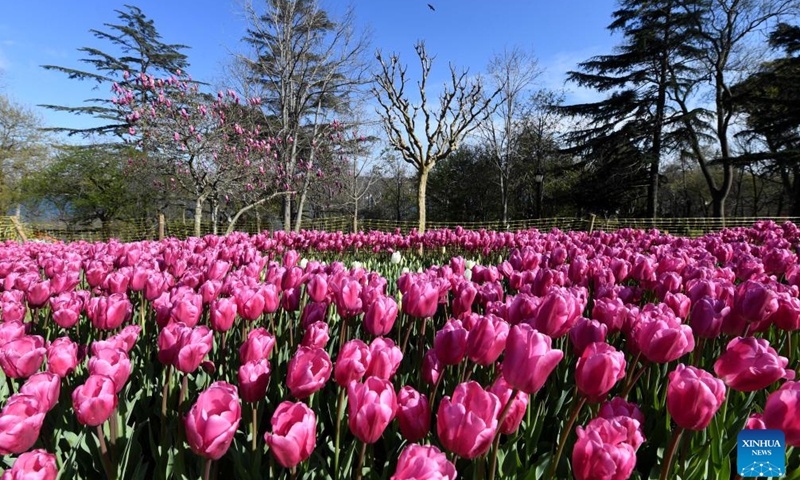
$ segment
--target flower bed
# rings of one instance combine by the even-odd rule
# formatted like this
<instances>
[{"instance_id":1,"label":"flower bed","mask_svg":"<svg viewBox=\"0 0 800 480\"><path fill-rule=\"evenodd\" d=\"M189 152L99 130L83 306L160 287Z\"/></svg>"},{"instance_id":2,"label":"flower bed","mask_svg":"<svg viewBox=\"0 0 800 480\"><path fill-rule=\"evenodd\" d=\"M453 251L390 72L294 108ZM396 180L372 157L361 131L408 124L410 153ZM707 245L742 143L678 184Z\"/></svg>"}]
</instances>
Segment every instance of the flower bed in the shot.
<instances>
[{"instance_id":1,"label":"flower bed","mask_svg":"<svg viewBox=\"0 0 800 480\"><path fill-rule=\"evenodd\" d=\"M800 445L800 383L794 381L800 325L798 229L792 224L763 223L691 239L634 230L607 233L431 231L423 235L322 233L237 235L135 243L7 244L0 247L0 364L4 377L0 383L0 449L7 467L3 479L30 478L115 478L324 479L498 478L519 479L730 478L736 466L736 433L745 428L782 429L790 449ZM787 469L799 472L800 460L790 454Z\"/></svg>"}]
</instances>

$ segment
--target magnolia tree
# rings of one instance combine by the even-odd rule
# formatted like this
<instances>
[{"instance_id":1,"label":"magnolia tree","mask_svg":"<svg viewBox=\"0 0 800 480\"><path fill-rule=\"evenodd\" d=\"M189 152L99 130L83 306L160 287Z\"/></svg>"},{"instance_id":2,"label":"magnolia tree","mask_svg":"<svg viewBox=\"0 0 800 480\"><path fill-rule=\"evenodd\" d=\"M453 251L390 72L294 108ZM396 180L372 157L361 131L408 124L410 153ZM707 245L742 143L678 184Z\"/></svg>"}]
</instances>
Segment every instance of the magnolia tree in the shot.
<instances>
[{"instance_id":1,"label":"magnolia tree","mask_svg":"<svg viewBox=\"0 0 800 480\"><path fill-rule=\"evenodd\" d=\"M151 76L142 75L135 79L136 86L149 88L154 94L148 103L139 103L133 90L114 83L112 102L124 112L129 125L129 140L152 155L131 163L132 173L139 169L155 169L166 179L164 187L181 190L194 199L194 234L200 236L204 209L210 202L212 223L216 234L220 202L236 208L228 223L229 232L243 213L280 195L291 194L291 181L280 167L274 147L277 141L261 133L259 126L249 121L248 111L260 103L260 99L248 99L245 103L234 91L220 92L215 97L200 93L197 84L179 73L166 79L156 79Z\"/></svg>"}]
</instances>

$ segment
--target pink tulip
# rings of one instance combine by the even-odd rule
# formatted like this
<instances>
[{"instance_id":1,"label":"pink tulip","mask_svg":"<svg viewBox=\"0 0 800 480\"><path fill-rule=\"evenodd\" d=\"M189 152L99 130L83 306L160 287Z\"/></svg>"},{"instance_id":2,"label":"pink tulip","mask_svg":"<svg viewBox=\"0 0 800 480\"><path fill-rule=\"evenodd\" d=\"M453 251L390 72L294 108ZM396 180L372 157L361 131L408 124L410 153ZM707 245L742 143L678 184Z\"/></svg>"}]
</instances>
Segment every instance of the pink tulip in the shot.
<instances>
[{"instance_id":1,"label":"pink tulip","mask_svg":"<svg viewBox=\"0 0 800 480\"><path fill-rule=\"evenodd\" d=\"M360 283L355 278L349 277L341 278L341 280L334 290L335 295L334 302L337 308L337 311L341 317L346 318L353 317L361 313L363 304L361 299L362 287Z\"/></svg>"},{"instance_id":2,"label":"pink tulip","mask_svg":"<svg viewBox=\"0 0 800 480\"><path fill-rule=\"evenodd\" d=\"M327 323L321 322L315 322L307 327L300 345L312 348L325 348L329 340L329 328Z\"/></svg>"},{"instance_id":3,"label":"pink tulip","mask_svg":"<svg viewBox=\"0 0 800 480\"><path fill-rule=\"evenodd\" d=\"M328 305L324 303L309 302L303 308L301 316L301 327L304 329L316 322L326 322Z\"/></svg>"},{"instance_id":4,"label":"pink tulip","mask_svg":"<svg viewBox=\"0 0 800 480\"><path fill-rule=\"evenodd\" d=\"M602 404L597 415L603 418L611 419L618 416L630 417L636 420L643 425L645 421L645 419L641 411L637 405L626 400L620 397L616 397Z\"/></svg>"},{"instance_id":5,"label":"pink tulip","mask_svg":"<svg viewBox=\"0 0 800 480\"><path fill-rule=\"evenodd\" d=\"M575 354L580 356L588 345L597 342L605 342L609 328L604 324L599 321L580 317L569 331L569 337Z\"/></svg>"},{"instance_id":6,"label":"pink tulip","mask_svg":"<svg viewBox=\"0 0 800 480\"><path fill-rule=\"evenodd\" d=\"M9 342L0 347L0 366L7 377L15 378L26 378L38 371L43 362L46 351L43 337L36 335L26 335Z\"/></svg>"},{"instance_id":7,"label":"pink tulip","mask_svg":"<svg viewBox=\"0 0 800 480\"><path fill-rule=\"evenodd\" d=\"M675 317L654 312L651 314L640 314L640 320L635 326L632 332L637 346L645 358L656 363L666 363L676 360L694 349L695 345L691 327L682 323Z\"/></svg>"},{"instance_id":8,"label":"pink tulip","mask_svg":"<svg viewBox=\"0 0 800 480\"><path fill-rule=\"evenodd\" d=\"M518 429L527 410L529 399L529 395L519 390L516 394L505 418L499 428L501 433L507 435L511 435ZM501 374L488 391L496 395L500 401L501 409L505 407L510 399L514 388L509 384Z\"/></svg>"},{"instance_id":9,"label":"pink tulip","mask_svg":"<svg viewBox=\"0 0 800 480\"><path fill-rule=\"evenodd\" d=\"M311 300L318 303L325 301L328 295L328 286L327 277L323 274L315 274L311 275L306 285L306 290Z\"/></svg>"},{"instance_id":10,"label":"pink tulip","mask_svg":"<svg viewBox=\"0 0 800 480\"><path fill-rule=\"evenodd\" d=\"M364 317L364 327L366 331L372 335L379 336L390 334L396 320L398 313L398 307L396 302L393 298L381 295L374 300L370 305Z\"/></svg>"},{"instance_id":11,"label":"pink tulip","mask_svg":"<svg viewBox=\"0 0 800 480\"><path fill-rule=\"evenodd\" d=\"M187 442L194 453L212 460L218 460L226 453L231 444L241 419L241 407L236 387L226 382L220 381L214 383L199 395L196 402L184 418Z\"/></svg>"},{"instance_id":12,"label":"pink tulip","mask_svg":"<svg viewBox=\"0 0 800 480\"><path fill-rule=\"evenodd\" d=\"M207 327L202 325L191 329L184 330L181 338L179 347L173 364L176 369L184 373L192 373L198 368L212 348L213 344L213 332Z\"/></svg>"},{"instance_id":13,"label":"pink tulip","mask_svg":"<svg viewBox=\"0 0 800 480\"><path fill-rule=\"evenodd\" d=\"M703 370L690 366L679 364L674 371L670 372L667 390L667 409L675 422L680 426L689 430L702 430L706 428L717 411L721 406L725 398L726 392L724 383L707 372Z\"/></svg>"},{"instance_id":14,"label":"pink tulip","mask_svg":"<svg viewBox=\"0 0 800 480\"><path fill-rule=\"evenodd\" d=\"M501 407L499 399L493 394L485 390L477 383L472 381L457 385L452 397L445 396L440 403L437 416L437 433L444 448L466 459L472 459L484 454L488 451L498 428L498 417Z\"/></svg>"},{"instance_id":15,"label":"pink tulip","mask_svg":"<svg viewBox=\"0 0 800 480\"><path fill-rule=\"evenodd\" d=\"M796 447L800 447L800 417L797 413L800 406L800 382L790 381L783 384L780 388L769 395L766 402L762 416L762 420L767 429L775 429L784 431L787 444Z\"/></svg>"},{"instance_id":16,"label":"pink tulip","mask_svg":"<svg viewBox=\"0 0 800 480\"><path fill-rule=\"evenodd\" d=\"M233 327L233 323L236 318L236 301L231 298L221 297L211 302L209 310L208 320L215 332L226 332Z\"/></svg>"},{"instance_id":17,"label":"pink tulip","mask_svg":"<svg viewBox=\"0 0 800 480\"><path fill-rule=\"evenodd\" d=\"M507 381L515 388L529 394L534 394L543 386L548 377L563 357L563 351L551 348L551 338L536 331L527 324L519 324L511 328L506 344L506 348L503 366L503 373Z\"/></svg>"},{"instance_id":18,"label":"pink tulip","mask_svg":"<svg viewBox=\"0 0 800 480\"><path fill-rule=\"evenodd\" d=\"M394 418L398 407L394 387L386 380L376 377L368 377L364 383L352 382L348 385L348 400L349 426L352 433L362 442L371 444L376 442L381 436L388 425Z\"/></svg>"},{"instance_id":19,"label":"pink tulip","mask_svg":"<svg viewBox=\"0 0 800 480\"><path fill-rule=\"evenodd\" d=\"M237 311L242 318L248 321L253 321L257 319L264 313L265 303L265 298L261 288L253 287L244 287L234 291L234 296L237 306Z\"/></svg>"},{"instance_id":20,"label":"pink tulip","mask_svg":"<svg viewBox=\"0 0 800 480\"><path fill-rule=\"evenodd\" d=\"M733 313L741 317L748 322L758 323L767 320L771 315L777 311L779 306L777 294L762 283L748 280L736 286L733 308Z\"/></svg>"},{"instance_id":21,"label":"pink tulip","mask_svg":"<svg viewBox=\"0 0 800 480\"><path fill-rule=\"evenodd\" d=\"M788 332L800 330L800 299L786 292L778 294L778 309L769 319L779 328Z\"/></svg>"},{"instance_id":22,"label":"pink tulip","mask_svg":"<svg viewBox=\"0 0 800 480\"><path fill-rule=\"evenodd\" d=\"M370 358L369 365L366 372L366 376L376 376L389 381L394 375L403 359L403 355L399 347L397 347L391 339L383 337L377 337L370 343Z\"/></svg>"},{"instance_id":23,"label":"pink tulip","mask_svg":"<svg viewBox=\"0 0 800 480\"><path fill-rule=\"evenodd\" d=\"M247 338L239 348L239 357L242 364L269 358L276 341L275 337L264 328L259 327L250 331L247 336Z\"/></svg>"},{"instance_id":24,"label":"pink tulip","mask_svg":"<svg viewBox=\"0 0 800 480\"><path fill-rule=\"evenodd\" d=\"M606 443L616 444L622 442L632 446L635 451L646 441L642 431L642 424L637 420L633 418L625 416L616 416L611 418L597 417L590 421L585 428L587 430L594 430L599 433L602 440Z\"/></svg>"},{"instance_id":25,"label":"pink tulip","mask_svg":"<svg viewBox=\"0 0 800 480\"><path fill-rule=\"evenodd\" d=\"M461 362L466 354L468 332L463 326L460 320L451 319L445 324L443 328L436 332L434 340L434 349L439 360L446 365L455 365Z\"/></svg>"},{"instance_id":26,"label":"pink tulip","mask_svg":"<svg viewBox=\"0 0 800 480\"><path fill-rule=\"evenodd\" d=\"M161 363L165 365L174 365L182 344L183 338L192 329L181 323L170 323L160 330L157 338L158 354L158 358Z\"/></svg>"},{"instance_id":27,"label":"pink tulip","mask_svg":"<svg viewBox=\"0 0 800 480\"><path fill-rule=\"evenodd\" d=\"M454 464L448 460L446 455L440 451L437 447L429 445L424 445L410 444L401 452L395 472L390 480L455 480L457 477L457 472Z\"/></svg>"},{"instance_id":28,"label":"pink tulip","mask_svg":"<svg viewBox=\"0 0 800 480\"><path fill-rule=\"evenodd\" d=\"M24 337L26 332L26 325L20 321L16 320L14 321L8 321L0 323L0 349L9 342Z\"/></svg>"},{"instance_id":29,"label":"pink tulip","mask_svg":"<svg viewBox=\"0 0 800 480\"><path fill-rule=\"evenodd\" d=\"M351 381L360 381L365 375L371 360L371 354L370 347L358 338L347 342L343 345L337 357L334 372L334 378L337 384L341 387L346 387Z\"/></svg>"},{"instance_id":30,"label":"pink tulip","mask_svg":"<svg viewBox=\"0 0 800 480\"><path fill-rule=\"evenodd\" d=\"M269 363L267 359L260 359L262 360L248 362L240 366L238 370L239 390L243 401L253 403L265 398L271 372Z\"/></svg>"},{"instance_id":31,"label":"pink tulip","mask_svg":"<svg viewBox=\"0 0 800 480\"><path fill-rule=\"evenodd\" d=\"M575 376L576 385L580 393L587 397L589 401L598 402L602 400L615 385L619 381L625 377L626 362L623 352L618 351L612 346L603 342L597 342L587 345L578 361Z\"/></svg>"},{"instance_id":32,"label":"pink tulip","mask_svg":"<svg viewBox=\"0 0 800 480\"><path fill-rule=\"evenodd\" d=\"M0 480L56 480L58 473L58 469L55 456L41 449L37 449L22 454L16 459L12 467L4 473Z\"/></svg>"},{"instance_id":33,"label":"pink tulip","mask_svg":"<svg viewBox=\"0 0 800 480\"><path fill-rule=\"evenodd\" d=\"M429 385L433 385L437 383L444 368L444 365L439 360L434 350L432 349L424 354L423 359L421 375L423 381Z\"/></svg>"},{"instance_id":34,"label":"pink tulip","mask_svg":"<svg viewBox=\"0 0 800 480\"><path fill-rule=\"evenodd\" d=\"M171 297L172 308L170 314L172 321L177 322L181 322L190 327L195 327L199 321L200 317L203 312L203 305L202 296L187 288L174 293Z\"/></svg>"},{"instance_id":35,"label":"pink tulip","mask_svg":"<svg viewBox=\"0 0 800 480\"><path fill-rule=\"evenodd\" d=\"M104 348L95 352L88 362L88 368L90 375L104 375L112 379L115 385L115 393L119 393L124 387L131 373L131 362L125 350L112 348Z\"/></svg>"},{"instance_id":36,"label":"pink tulip","mask_svg":"<svg viewBox=\"0 0 800 480\"><path fill-rule=\"evenodd\" d=\"M767 428L763 420L763 414L755 413L750 415L748 419L744 428L747 429L767 429Z\"/></svg>"},{"instance_id":37,"label":"pink tulip","mask_svg":"<svg viewBox=\"0 0 800 480\"><path fill-rule=\"evenodd\" d=\"M478 292L476 285L472 282L466 281L458 284L454 290L454 298L452 304L452 308L453 316L458 319L462 317L463 315L471 313L472 307Z\"/></svg>"},{"instance_id":38,"label":"pink tulip","mask_svg":"<svg viewBox=\"0 0 800 480\"><path fill-rule=\"evenodd\" d=\"M264 437L270 451L280 465L286 468L296 467L299 463L309 458L316 445L316 417L313 411L301 402L295 403L284 400L276 409L271 419L272 433L267 432Z\"/></svg>"},{"instance_id":39,"label":"pink tulip","mask_svg":"<svg viewBox=\"0 0 800 480\"><path fill-rule=\"evenodd\" d=\"M61 379L55 374L48 372L41 372L30 376L20 389L20 393L24 395L29 395L33 397L37 400L40 409L45 412L51 410L58 402L61 384Z\"/></svg>"},{"instance_id":40,"label":"pink tulip","mask_svg":"<svg viewBox=\"0 0 800 480\"><path fill-rule=\"evenodd\" d=\"M300 346L295 354L289 362L288 367L286 384L293 397L300 399L304 399L308 397L313 393L321 389L331 376L332 364L330 359L326 351L322 349L316 349Z\"/></svg>"},{"instance_id":41,"label":"pink tulip","mask_svg":"<svg viewBox=\"0 0 800 480\"><path fill-rule=\"evenodd\" d=\"M110 330L115 329L132 318L132 305L126 294L115 293L108 296L94 297L89 300L86 311L88 317L94 327L99 329Z\"/></svg>"},{"instance_id":42,"label":"pink tulip","mask_svg":"<svg viewBox=\"0 0 800 480\"><path fill-rule=\"evenodd\" d=\"M572 461L573 474L577 480L621 480L629 478L636 464L636 455L634 447L623 441L607 442L601 437L601 433L596 429L578 427L576 430L578 438L573 448Z\"/></svg>"},{"instance_id":43,"label":"pink tulip","mask_svg":"<svg viewBox=\"0 0 800 480\"><path fill-rule=\"evenodd\" d=\"M5 455L22 453L30 449L35 443L39 435L43 422L46 410L41 407L35 397L22 394L15 394L10 397L0 413L0 454Z\"/></svg>"},{"instance_id":44,"label":"pink tulip","mask_svg":"<svg viewBox=\"0 0 800 480\"><path fill-rule=\"evenodd\" d=\"M404 438L409 442L415 442L425 437L430 430L431 420L431 409L427 397L420 393L410 386L404 386L399 392L397 396L398 409L397 410L397 415L400 431Z\"/></svg>"},{"instance_id":45,"label":"pink tulip","mask_svg":"<svg viewBox=\"0 0 800 480\"><path fill-rule=\"evenodd\" d=\"M570 293L566 289L552 288L543 298L535 316L529 323L533 328L540 332L553 338L558 338L567 333L580 315L582 308L578 300Z\"/></svg>"},{"instance_id":46,"label":"pink tulip","mask_svg":"<svg viewBox=\"0 0 800 480\"><path fill-rule=\"evenodd\" d=\"M753 337L738 337L729 342L725 351L714 364L714 370L718 377L722 379L728 387L740 391L749 392L763 389L781 379L793 379L795 375L794 370L787 370L788 361L787 357L782 357L771 347L766 339L757 339Z\"/></svg>"},{"instance_id":47,"label":"pink tulip","mask_svg":"<svg viewBox=\"0 0 800 480\"><path fill-rule=\"evenodd\" d=\"M73 408L79 422L84 425L93 426L101 425L110 417L113 411L117 408L118 400L116 393L116 388L113 380L105 375L90 375L87 379L84 384L80 385L73 390L72 395Z\"/></svg>"},{"instance_id":48,"label":"pink tulip","mask_svg":"<svg viewBox=\"0 0 800 480\"><path fill-rule=\"evenodd\" d=\"M402 301L402 308L403 312L416 318L428 318L433 316L436 312L438 305L439 291L435 286L428 282L422 282L418 283L412 283L409 287L408 291L403 294Z\"/></svg>"},{"instance_id":49,"label":"pink tulip","mask_svg":"<svg viewBox=\"0 0 800 480\"><path fill-rule=\"evenodd\" d=\"M49 371L63 378L69 375L78 366L78 345L66 336L58 338L51 343L47 350L47 366Z\"/></svg>"},{"instance_id":50,"label":"pink tulip","mask_svg":"<svg viewBox=\"0 0 800 480\"><path fill-rule=\"evenodd\" d=\"M716 338L720 335L725 318L729 315L730 309L724 301L708 297L703 297L696 302L691 310L690 323L693 333L702 338L712 339Z\"/></svg>"},{"instance_id":51,"label":"pink tulip","mask_svg":"<svg viewBox=\"0 0 800 480\"><path fill-rule=\"evenodd\" d=\"M595 298L594 305L592 311L592 318L607 326L608 332L612 334L623 330L627 313L624 303L618 298L613 299L607 298Z\"/></svg>"},{"instance_id":52,"label":"pink tulip","mask_svg":"<svg viewBox=\"0 0 800 480\"><path fill-rule=\"evenodd\" d=\"M31 309L38 309L44 306L49 300L51 291L50 288L50 280L45 280L31 284L25 294L26 301Z\"/></svg>"},{"instance_id":53,"label":"pink tulip","mask_svg":"<svg viewBox=\"0 0 800 480\"><path fill-rule=\"evenodd\" d=\"M474 324L469 330L467 337L466 354L470 360L480 365L488 366L495 363L505 348L507 339L509 332L509 326L507 322L493 314L486 314L488 315L478 317Z\"/></svg>"}]
</instances>

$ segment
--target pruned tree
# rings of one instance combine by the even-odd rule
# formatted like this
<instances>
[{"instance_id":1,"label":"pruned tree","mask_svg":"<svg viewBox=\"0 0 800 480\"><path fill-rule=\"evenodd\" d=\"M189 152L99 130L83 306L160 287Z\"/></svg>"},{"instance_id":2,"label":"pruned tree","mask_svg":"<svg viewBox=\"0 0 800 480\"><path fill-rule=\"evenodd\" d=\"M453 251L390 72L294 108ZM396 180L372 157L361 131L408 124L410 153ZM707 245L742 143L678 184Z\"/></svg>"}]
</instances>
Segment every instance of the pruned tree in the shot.
<instances>
[{"instance_id":1,"label":"pruned tree","mask_svg":"<svg viewBox=\"0 0 800 480\"><path fill-rule=\"evenodd\" d=\"M378 101L378 112L390 145L399 152L403 159L414 167L417 175L418 231L424 233L426 221L426 186L431 169L439 162L445 160L455 151L464 139L494 112L497 107L496 98L502 93L500 88L488 93L480 79L469 79L467 70L458 71L451 63L449 81L444 85L436 107L429 102L428 79L435 59L427 53L424 42L418 42L414 47L421 66L421 79L417 82L419 98L410 98L406 88L409 83L406 66L401 65L399 55L392 55L386 60L379 50L376 55L379 64L379 70L375 77L374 93Z\"/></svg>"},{"instance_id":2,"label":"pruned tree","mask_svg":"<svg viewBox=\"0 0 800 480\"><path fill-rule=\"evenodd\" d=\"M339 19L332 19L316 0L264 0L262 9L249 4L245 7L249 25L245 41L253 48L249 56L243 55L239 58L247 67L247 82L252 89L251 94L263 98L262 109L268 134L276 140L275 148L287 181L283 186L285 191L295 191L298 195L284 197L283 218L285 230L299 230L312 184L325 160L318 158L322 147L329 138L334 120L347 114L353 97L366 80L363 57L367 44L367 37L356 33L352 9Z\"/></svg>"},{"instance_id":3,"label":"pruned tree","mask_svg":"<svg viewBox=\"0 0 800 480\"><path fill-rule=\"evenodd\" d=\"M515 47L495 55L489 62L488 73L492 86L500 91L501 100L498 104L495 114L482 123L479 131L496 169L501 203L501 219L504 225L508 222L509 194L512 172L517 163L523 159L519 150L519 141L524 122L524 104L528 97L527 93L543 71L532 52Z\"/></svg>"},{"instance_id":4,"label":"pruned tree","mask_svg":"<svg viewBox=\"0 0 800 480\"><path fill-rule=\"evenodd\" d=\"M136 6L126 5L124 10L115 10L120 23L105 23L106 30L90 29L94 37L109 44L110 49L102 49L95 46L77 49L87 56L79 61L92 68L84 70L78 68L43 64L44 69L62 72L72 79L94 82L106 92L115 83L124 88L134 91L140 103L147 103L150 89L144 88L136 80L150 77L161 78L176 74L188 67L187 56L181 52L189 47L184 45L164 43L154 23ZM52 131L75 135L113 134L121 137L128 131L128 124L108 97L86 99L87 106L40 105L52 110L93 117L100 121L98 125L83 128L67 127L48 127Z\"/></svg>"},{"instance_id":5,"label":"pruned tree","mask_svg":"<svg viewBox=\"0 0 800 480\"><path fill-rule=\"evenodd\" d=\"M671 94L683 113L682 121L687 133L687 148L698 164L711 194L713 217L725 217L725 202L731 190L734 178L734 167L737 155L732 146L732 128L737 116L737 100L732 93L732 87L759 66L761 49L753 46L755 38L770 31L775 23L788 16L797 13L800 6L799 0L706 0L698 1L681 0L684 10L694 15L695 20L694 29L697 33L699 74L690 82L674 80L671 84ZM702 97L710 98L711 106L706 109L692 101ZM712 169L715 164L723 171L721 181L714 175ZM714 149L706 149L703 144L710 141Z\"/></svg>"}]
</instances>

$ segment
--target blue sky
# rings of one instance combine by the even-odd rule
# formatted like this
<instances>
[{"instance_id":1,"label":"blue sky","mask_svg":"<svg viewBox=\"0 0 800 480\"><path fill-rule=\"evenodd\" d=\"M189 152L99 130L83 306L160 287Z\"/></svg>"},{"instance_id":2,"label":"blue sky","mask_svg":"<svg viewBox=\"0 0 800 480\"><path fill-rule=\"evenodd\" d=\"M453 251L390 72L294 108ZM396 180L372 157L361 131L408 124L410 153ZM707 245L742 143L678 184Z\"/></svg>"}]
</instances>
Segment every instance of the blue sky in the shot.
<instances>
[{"instance_id":1,"label":"blue sky","mask_svg":"<svg viewBox=\"0 0 800 480\"><path fill-rule=\"evenodd\" d=\"M93 84L68 79L65 75L40 69L44 63L81 68L79 47L89 46L107 50L108 45L89 34L90 29L105 30L103 24L117 21L114 9L121 9L125 3L136 4L154 22L165 42L189 44L190 73L197 79L217 84L223 80L222 71L232 52L243 51L241 40L246 27L239 0L126 0L30 0L26 2L0 2L0 91L23 105L52 104L76 105L91 97L109 97L110 91L92 89ZM546 71L541 80L542 86L562 88L565 72L592 55L610 53L617 41L606 28L616 5L616 0L413 0L353 0L357 26L371 29L373 48L400 54L402 61L413 64L416 60L412 47L418 39L425 39L428 51L436 56L435 72L445 74L447 62L470 69L471 74L483 72L490 57L509 45L532 49ZM38 109L47 125L67 126L82 125L88 120L69 115ZM346 1L321 0L335 16L345 9ZM566 85L572 92L567 98L576 101L585 100L590 93ZM432 12L427 5L428 1L437 9Z\"/></svg>"}]
</instances>

